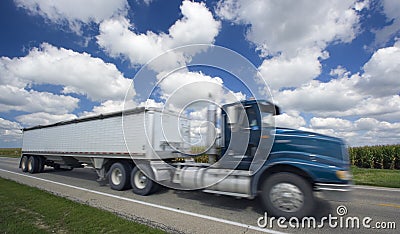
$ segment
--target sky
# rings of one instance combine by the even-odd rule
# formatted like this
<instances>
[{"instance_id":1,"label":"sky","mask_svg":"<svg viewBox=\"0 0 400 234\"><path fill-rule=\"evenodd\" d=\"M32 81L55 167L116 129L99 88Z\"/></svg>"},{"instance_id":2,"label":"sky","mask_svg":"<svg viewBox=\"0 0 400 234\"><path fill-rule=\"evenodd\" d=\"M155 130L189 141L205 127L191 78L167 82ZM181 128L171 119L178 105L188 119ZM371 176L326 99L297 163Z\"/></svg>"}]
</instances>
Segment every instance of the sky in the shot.
<instances>
[{"instance_id":1,"label":"sky","mask_svg":"<svg viewBox=\"0 0 400 234\"><path fill-rule=\"evenodd\" d=\"M203 100L212 97L215 102L222 103L254 97L271 100L281 107L282 115L275 117L277 126L317 132L345 139L350 146L386 144L400 144L400 0L335 0L325 1L303 0L228 0L210 1L140 0L57 0L2 0L0 4L0 147L18 147L22 145L21 128L46 124L143 105L162 106L170 103L175 108L183 108L188 105L188 100ZM202 117L206 113L191 111L192 117Z\"/></svg>"}]
</instances>

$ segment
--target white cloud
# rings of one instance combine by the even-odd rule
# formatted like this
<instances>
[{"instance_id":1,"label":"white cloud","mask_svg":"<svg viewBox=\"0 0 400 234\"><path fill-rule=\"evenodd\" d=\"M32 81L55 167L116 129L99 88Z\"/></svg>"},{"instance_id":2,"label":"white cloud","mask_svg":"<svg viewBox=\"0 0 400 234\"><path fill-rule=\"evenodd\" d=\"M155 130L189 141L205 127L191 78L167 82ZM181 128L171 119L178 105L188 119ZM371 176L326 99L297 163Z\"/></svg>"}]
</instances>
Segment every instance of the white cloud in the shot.
<instances>
[{"instance_id":1,"label":"white cloud","mask_svg":"<svg viewBox=\"0 0 400 234\"><path fill-rule=\"evenodd\" d=\"M399 42L392 46L378 50L364 66L362 72L352 74L340 65L330 73L332 79L326 83L315 79L321 74L321 62L328 58L327 46L338 43L350 43L360 31L360 11L370 7L370 0L358 1L354 0L350 1L267 1L221 0L217 7L217 14L223 19L238 24L248 25L246 38L251 42L261 51L260 55L265 58L259 69L265 80L272 88L274 100L285 109L285 113L275 118L277 126L297 128L313 131L345 138L354 145L379 143L383 144L397 143L400 136L399 124L400 112L400 85L398 77L400 71ZM386 43L388 38L393 38L393 32L398 32L400 23L400 5L398 1L383 0L383 4L385 13L389 21L393 19L393 24L377 33L377 41L381 32ZM309 120L305 120L302 116L309 116L312 114Z\"/></svg>"},{"instance_id":2,"label":"white cloud","mask_svg":"<svg viewBox=\"0 0 400 234\"><path fill-rule=\"evenodd\" d=\"M297 88L274 92L274 99L286 109L312 113L317 116L327 117L332 116L340 117L347 116L372 117L382 121L385 120L392 122L396 120L400 115L400 82L398 78L400 63L400 44L398 41L394 46L380 49L373 54L371 58L363 67L364 73L360 74L352 74L344 68L340 66L331 70L330 75L334 78L328 82L324 82L313 80Z\"/></svg>"},{"instance_id":3,"label":"white cloud","mask_svg":"<svg viewBox=\"0 0 400 234\"><path fill-rule=\"evenodd\" d=\"M159 84L162 92L162 98L166 101L166 105L171 107L180 108L194 101L199 100L212 100L216 101L220 103L223 97L224 92L223 83L222 79L218 77L211 77L204 74L200 72L190 72L182 71L172 73L161 80Z\"/></svg>"},{"instance_id":4,"label":"white cloud","mask_svg":"<svg viewBox=\"0 0 400 234\"><path fill-rule=\"evenodd\" d=\"M292 90L286 90L279 92L275 92L274 99L277 103L285 107L285 109L311 113L317 116L327 117L332 116L340 117L347 116L356 116L373 117L382 120L387 120L394 121L400 114L400 95L389 95L385 97L374 97L370 95L366 95L359 87L359 83L362 77L357 74L350 76L349 72L344 72L342 77L330 81L326 83L314 80L307 84ZM372 86L364 86L370 92L376 87Z\"/></svg>"},{"instance_id":5,"label":"white cloud","mask_svg":"<svg viewBox=\"0 0 400 234\"><path fill-rule=\"evenodd\" d=\"M16 120L22 123L25 127L29 127L39 125L44 125L51 124L62 121L71 120L77 118L77 116L73 114L52 114L44 112L38 112L34 113L23 115L16 117Z\"/></svg>"},{"instance_id":6,"label":"white cloud","mask_svg":"<svg viewBox=\"0 0 400 234\"><path fill-rule=\"evenodd\" d=\"M117 100L123 100L126 92L131 84L131 80L126 78L118 70L114 64L107 63L86 53L80 53L70 50L62 48L58 48L44 42L40 48L35 48L31 49L28 55L24 57L10 59L3 57L0 60L0 76L5 77L7 84L11 79L11 84L22 88L29 84L43 84L62 85L64 94L73 93L82 94L95 101L99 101L108 99Z\"/></svg>"},{"instance_id":7,"label":"white cloud","mask_svg":"<svg viewBox=\"0 0 400 234\"><path fill-rule=\"evenodd\" d=\"M400 122L391 123L386 121L380 121L376 119L372 118L362 118L352 121L340 118L315 118L315 117L310 120L310 127L306 129L312 131L343 138L352 146L370 144L399 144L398 140L400 136Z\"/></svg>"},{"instance_id":8,"label":"white cloud","mask_svg":"<svg viewBox=\"0 0 400 234\"><path fill-rule=\"evenodd\" d=\"M380 49L373 54L371 58L363 67L364 73L357 86L364 93L373 95L377 97L381 97L395 95L400 95L400 81L399 77L400 71L400 40L393 45L393 46Z\"/></svg>"},{"instance_id":9,"label":"white cloud","mask_svg":"<svg viewBox=\"0 0 400 234\"><path fill-rule=\"evenodd\" d=\"M351 72L347 71L344 67L340 66L336 67L338 68L333 69L330 71L330 75L334 78L340 78L345 77L349 78L351 76Z\"/></svg>"},{"instance_id":10,"label":"white cloud","mask_svg":"<svg viewBox=\"0 0 400 234\"><path fill-rule=\"evenodd\" d=\"M368 9L370 4L370 0L360 0L362 1L357 1L354 6L354 9L357 11L361 11L365 9Z\"/></svg>"},{"instance_id":11,"label":"white cloud","mask_svg":"<svg viewBox=\"0 0 400 234\"><path fill-rule=\"evenodd\" d=\"M99 105L92 108L92 111L85 111L79 116L82 117L97 115L104 114L121 111L133 108L137 106L132 100L120 101L106 100L108 101L103 102Z\"/></svg>"},{"instance_id":12,"label":"white cloud","mask_svg":"<svg viewBox=\"0 0 400 234\"><path fill-rule=\"evenodd\" d=\"M327 59L330 55L325 50L328 45L334 43L349 43L355 38L359 31L359 18L358 11L367 6L368 2L364 1L362 6L355 0L317 1L317 2L305 0L295 1L273 1L221 0L218 5L217 12L221 18L237 24L249 25L246 37L250 42L254 43L261 52L261 57L266 57L259 69L265 80L273 89L278 90L284 88L300 87L319 76L321 72L321 60Z\"/></svg>"},{"instance_id":13,"label":"white cloud","mask_svg":"<svg viewBox=\"0 0 400 234\"><path fill-rule=\"evenodd\" d=\"M104 49L106 53L112 57L124 57L130 60L131 64L145 64L155 57L163 53L164 52L163 43L165 37L165 34L158 35L152 32L148 32L145 34L137 34L131 30L131 25L128 19L121 17L104 21L100 26L100 33L97 37L97 42L100 47ZM176 65L174 61L184 60L180 57L171 60L174 62L172 65Z\"/></svg>"},{"instance_id":14,"label":"white cloud","mask_svg":"<svg viewBox=\"0 0 400 234\"><path fill-rule=\"evenodd\" d=\"M183 18L175 22L176 23L169 28L169 36L171 40L167 42L169 48L173 48L184 45L191 44L209 44L213 43L216 36L218 35L220 27L220 22L215 20L211 12L204 3L199 3L188 1L183 1L181 7L180 7Z\"/></svg>"},{"instance_id":15,"label":"white cloud","mask_svg":"<svg viewBox=\"0 0 400 234\"><path fill-rule=\"evenodd\" d=\"M400 96L396 95L392 96L377 98L369 97L365 98L360 102L352 109L350 109L342 113L337 112L332 114L336 114L338 116L349 116L351 115L367 117L371 116L377 119L382 120L396 121L399 118L387 118L394 114L398 116L400 113Z\"/></svg>"},{"instance_id":16,"label":"white cloud","mask_svg":"<svg viewBox=\"0 0 400 234\"><path fill-rule=\"evenodd\" d=\"M7 120L0 117L0 141L3 142L15 142L20 140L22 135L20 129L22 128L20 124L19 123Z\"/></svg>"},{"instance_id":17,"label":"white cloud","mask_svg":"<svg viewBox=\"0 0 400 234\"><path fill-rule=\"evenodd\" d=\"M280 115L275 116L275 126L277 127L292 128L297 129L305 126L307 124L306 123L305 119L301 116L300 117L300 113L296 111L288 111L287 113L283 113Z\"/></svg>"},{"instance_id":18,"label":"white cloud","mask_svg":"<svg viewBox=\"0 0 400 234\"><path fill-rule=\"evenodd\" d=\"M356 77L349 78L334 79L327 83L314 80L305 85L293 90L285 90L281 92L276 92L274 95L274 99L281 105L290 110L295 110L305 112L311 112L315 114L324 115L327 113L331 113L335 111L340 112L346 111L355 107L359 102L363 100L363 96L356 92L353 87Z\"/></svg>"},{"instance_id":19,"label":"white cloud","mask_svg":"<svg viewBox=\"0 0 400 234\"><path fill-rule=\"evenodd\" d=\"M375 44L379 46L383 45L389 41L395 35L400 32L400 1L396 0L382 0L381 3L383 6L383 12L386 16L388 24L388 25L376 31L375 34L376 38L375 39Z\"/></svg>"},{"instance_id":20,"label":"white cloud","mask_svg":"<svg viewBox=\"0 0 400 234\"><path fill-rule=\"evenodd\" d=\"M345 131L348 130L353 130L353 124L351 121L339 118L323 118L313 117L310 121L310 127L314 129L327 129L325 128Z\"/></svg>"},{"instance_id":21,"label":"white cloud","mask_svg":"<svg viewBox=\"0 0 400 234\"><path fill-rule=\"evenodd\" d=\"M280 91L274 90L274 99L293 114L285 114L277 119L278 127L280 122L287 123L287 126L334 136L344 138L352 145L379 144L398 144L400 136L400 94L400 84L398 80L399 68L399 42L393 46L380 49L374 53L370 60L363 66L363 73L352 74L343 67L339 66L329 72L333 79L328 82L313 80L296 88ZM311 113L315 116L309 120L309 124L305 125L296 113Z\"/></svg>"},{"instance_id":22,"label":"white cloud","mask_svg":"<svg viewBox=\"0 0 400 234\"><path fill-rule=\"evenodd\" d=\"M261 74L263 78L270 87L275 90L286 87L298 87L303 84L307 83L317 77L321 72L321 66L319 58L325 55L319 51L314 49L315 50L303 50L296 56L289 58L285 56L281 55L263 61L259 68Z\"/></svg>"},{"instance_id":23,"label":"white cloud","mask_svg":"<svg viewBox=\"0 0 400 234\"><path fill-rule=\"evenodd\" d=\"M45 92L39 92L32 90L28 91L24 89L8 85L0 85L0 112L6 112L11 110L15 110L28 112L32 112L43 111L51 113L67 113L73 111L78 105L79 99L73 97L62 95L56 95L51 93Z\"/></svg>"},{"instance_id":24,"label":"white cloud","mask_svg":"<svg viewBox=\"0 0 400 234\"><path fill-rule=\"evenodd\" d=\"M296 55L298 50L306 48L325 48L328 43L335 42L349 42L353 40L358 31L358 23L359 17L354 7L356 0L316 1L301 0L297 1L259 1L237 0L223 0L218 3L217 11L218 15L224 19L229 20L235 23L249 25L249 29L246 35L247 39L255 44L265 54L274 55L281 52L291 57Z\"/></svg>"},{"instance_id":25,"label":"white cloud","mask_svg":"<svg viewBox=\"0 0 400 234\"><path fill-rule=\"evenodd\" d=\"M356 129L361 130L371 130L376 128L377 125L378 127L379 121L373 118L361 118L354 122Z\"/></svg>"},{"instance_id":26,"label":"white cloud","mask_svg":"<svg viewBox=\"0 0 400 234\"><path fill-rule=\"evenodd\" d=\"M142 65L148 62L152 59L166 51L176 47L191 44L208 44L213 43L219 32L220 26L220 22L215 20L212 14L207 8L204 3L200 3L188 1L183 1L180 8L183 16L180 20L176 21L169 29L168 34L164 33L156 33L149 31L144 34L135 33L132 25L125 17L118 17L107 20L100 24L100 33L97 37L98 44L112 57L127 57L133 65ZM151 64L153 69L157 71L161 71L176 67L176 65L183 65L188 58L181 54L170 53L163 61L157 64ZM198 51L186 51L187 55L192 55Z\"/></svg>"},{"instance_id":27,"label":"white cloud","mask_svg":"<svg viewBox=\"0 0 400 234\"><path fill-rule=\"evenodd\" d=\"M97 23L116 15L125 15L129 6L126 0L115 0L111 1L107 0L59 0L55 1L51 0L14 0L17 6L26 9L31 14L41 16L53 23L60 24L66 24L74 31L80 33L81 24L88 24L92 22Z\"/></svg>"}]
</instances>

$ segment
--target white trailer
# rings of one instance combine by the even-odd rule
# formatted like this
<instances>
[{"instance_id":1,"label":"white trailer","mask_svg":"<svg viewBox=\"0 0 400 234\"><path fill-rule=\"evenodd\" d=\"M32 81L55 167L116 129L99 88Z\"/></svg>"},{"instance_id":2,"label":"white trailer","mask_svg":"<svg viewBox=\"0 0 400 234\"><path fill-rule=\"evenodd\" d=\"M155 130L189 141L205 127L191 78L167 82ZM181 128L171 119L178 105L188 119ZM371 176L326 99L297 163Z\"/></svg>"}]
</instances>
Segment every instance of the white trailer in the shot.
<instances>
[{"instance_id":1,"label":"white trailer","mask_svg":"<svg viewBox=\"0 0 400 234\"><path fill-rule=\"evenodd\" d=\"M57 169L70 170L74 168L81 167L86 164L94 167L99 175L98 181L105 184L108 180L112 189L121 190L130 187L130 179L129 175L134 168L136 163L146 162L155 165L160 161L178 157L177 150L182 151L185 146L188 130L183 133L176 129L187 129L187 119L181 118L174 113L167 112L160 109L139 107L135 109L119 112L76 119L43 126L37 126L23 129L23 141L21 162L20 166L24 172L36 173L43 172L45 165L53 167ZM159 130L168 127L168 134Z\"/></svg>"}]
</instances>

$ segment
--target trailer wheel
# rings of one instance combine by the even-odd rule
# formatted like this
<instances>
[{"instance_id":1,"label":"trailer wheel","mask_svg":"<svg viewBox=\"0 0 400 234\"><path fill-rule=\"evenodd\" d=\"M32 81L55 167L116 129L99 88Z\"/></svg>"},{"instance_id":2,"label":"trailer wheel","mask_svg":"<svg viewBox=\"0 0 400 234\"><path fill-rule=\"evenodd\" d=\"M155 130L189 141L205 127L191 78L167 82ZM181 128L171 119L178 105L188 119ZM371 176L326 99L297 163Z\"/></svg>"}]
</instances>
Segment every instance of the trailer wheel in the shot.
<instances>
[{"instance_id":1,"label":"trailer wheel","mask_svg":"<svg viewBox=\"0 0 400 234\"><path fill-rule=\"evenodd\" d=\"M113 164L109 170L108 175L108 179L111 189L120 191L123 190L128 189L130 185L130 176L129 176L132 169L131 168L130 164L117 162Z\"/></svg>"},{"instance_id":2,"label":"trailer wheel","mask_svg":"<svg viewBox=\"0 0 400 234\"><path fill-rule=\"evenodd\" d=\"M20 166L22 170L22 172L27 172L28 170L28 156L24 156L26 155L22 156L20 163Z\"/></svg>"},{"instance_id":3,"label":"trailer wheel","mask_svg":"<svg viewBox=\"0 0 400 234\"><path fill-rule=\"evenodd\" d=\"M306 180L299 176L292 173L281 172L281 173L273 174L263 182L262 189L262 201L268 214L278 217L284 217L288 218L293 217L303 217L309 215L313 211L315 204L315 200L312 191L312 187Z\"/></svg>"},{"instance_id":4,"label":"trailer wheel","mask_svg":"<svg viewBox=\"0 0 400 234\"><path fill-rule=\"evenodd\" d=\"M133 191L136 194L144 196L149 195L154 192L159 188L159 185L156 183L146 175L152 173L150 168L141 168L146 170L144 174L137 166L132 170L131 177L131 183Z\"/></svg>"},{"instance_id":5,"label":"trailer wheel","mask_svg":"<svg viewBox=\"0 0 400 234\"><path fill-rule=\"evenodd\" d=\"M40 173L44 172L45 160L46 159L40 156L38 158L39 163L38 170L37 172Z\"/></svg>"},{"instance_id":6,"label":"trailer wheel","mask_svg":"<svg viewBox=\"0 0 400 234\"><path fill-rule=\"evenodd\" d=\"M37 173L39 169L39 162L40 164L38 157L36 156L30 156L27 162L27 171L32 174Z\"/></svg>"}]
</instances>

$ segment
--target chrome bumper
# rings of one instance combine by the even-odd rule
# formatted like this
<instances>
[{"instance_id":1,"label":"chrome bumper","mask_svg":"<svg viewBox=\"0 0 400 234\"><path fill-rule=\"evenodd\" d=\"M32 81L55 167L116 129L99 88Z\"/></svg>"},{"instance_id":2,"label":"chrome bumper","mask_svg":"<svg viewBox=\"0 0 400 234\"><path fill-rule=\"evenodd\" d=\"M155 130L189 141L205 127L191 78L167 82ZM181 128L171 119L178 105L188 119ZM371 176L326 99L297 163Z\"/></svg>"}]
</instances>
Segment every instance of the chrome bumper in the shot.
<instances>
[{"instance_id":1,"label":"chrome bumper","mask_svg":"<svg viewBox=\"0 0 400 234\"><path fill-rule=\"evenodd\" d=\"M314 192L316 192L318 197L321 197L327 200L334 201L349 201L351 198L352 184L332 184L320 183L316 183L314 188Z\"/></svg>"}]
</instances>

